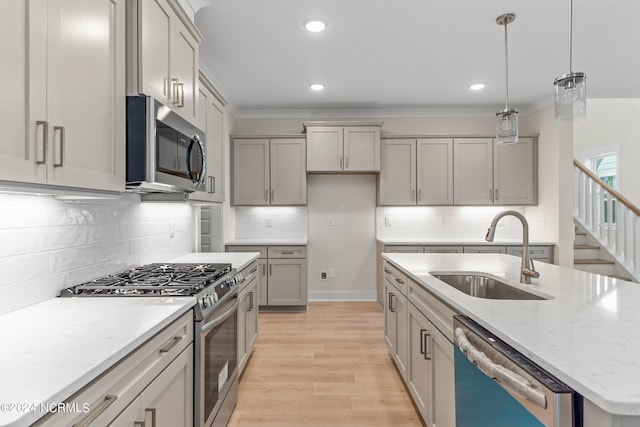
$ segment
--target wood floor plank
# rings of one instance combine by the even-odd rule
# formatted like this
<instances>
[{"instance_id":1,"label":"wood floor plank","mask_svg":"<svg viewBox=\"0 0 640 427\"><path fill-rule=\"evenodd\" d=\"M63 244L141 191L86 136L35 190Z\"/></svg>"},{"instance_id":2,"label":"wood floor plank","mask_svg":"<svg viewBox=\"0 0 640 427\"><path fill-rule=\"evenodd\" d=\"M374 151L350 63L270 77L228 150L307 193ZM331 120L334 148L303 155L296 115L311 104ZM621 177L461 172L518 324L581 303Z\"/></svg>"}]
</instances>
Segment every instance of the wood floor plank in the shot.
<instances>
[{"instance_id":1,"label":"wood floor plank","mask_svg":"<svg viewBox=\"0 0 640 427\"><path fill-rule=\"evenodd\" d=\"M383 337L383 313L375 302L312 302L305 313L287 313L261 312L259 319L259 341L240 382L238 402L229 423L231 427L273 427L303 426L307 427L342 426L423 426L387 351Z\"/></svg>"}]
</instances>

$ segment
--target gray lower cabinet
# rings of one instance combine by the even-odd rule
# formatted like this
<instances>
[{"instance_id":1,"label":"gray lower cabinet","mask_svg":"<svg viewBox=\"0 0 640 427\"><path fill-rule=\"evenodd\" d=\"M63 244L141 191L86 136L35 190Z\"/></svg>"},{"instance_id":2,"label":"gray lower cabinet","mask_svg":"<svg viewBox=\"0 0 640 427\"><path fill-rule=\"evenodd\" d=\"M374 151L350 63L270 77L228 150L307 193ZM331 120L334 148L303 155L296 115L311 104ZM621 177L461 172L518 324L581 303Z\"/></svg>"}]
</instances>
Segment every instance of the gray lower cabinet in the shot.
<instances>
[{"instance_id":1,"label":"gray lower cabinet","mask_svg":"<svg viewBox=\"0 0 640 427\"><path fill-rule=\"evenodd\" d=\"M276 308L306 308L308 301L306 246L298 246L226 245L226 252L260 252L257 267L257 304L261 309Z\"/></svg>"},{"instance_id":2,"label":"gray lower cabinet","mask_svg":"<svg viewBox=\"0 0 640 427\"><path fill-rule=\"evenodd\" d=\"M454 311L436 298L420 285L406 276L392 264L384 261L384 286L385 342L419 412L427 425L437 427L455 427L454 346L452 340L452 327Z\"/></svg>"},{"instance_id":3,"label":"gray lower cabinet","mask_svg":"<svg viewBox=\"0 0 640 427\"><path fill-rule=\"evenodd\" d=\"M241 285L238 296L237 324L238 338L238 371L241 375L254 349L258 336L258 263L255 261L241 271L244 281Z\"/></svg>"},{"instance_id":4,"label":"gray lower cabinet","mask_svg":"<svg viewBox=\"0 0 640 427\"><path fill-rule=\"evenodd\" d=\"M49 414L36 422L34 426L60 427L73 425L130 426L153 425L159 427L193 427L193 314L191 310L135 350L97 379L76 393L63 403L80 407L89 403L89 412L83 413L61 411Z\"/></svg>"}]
</instances>

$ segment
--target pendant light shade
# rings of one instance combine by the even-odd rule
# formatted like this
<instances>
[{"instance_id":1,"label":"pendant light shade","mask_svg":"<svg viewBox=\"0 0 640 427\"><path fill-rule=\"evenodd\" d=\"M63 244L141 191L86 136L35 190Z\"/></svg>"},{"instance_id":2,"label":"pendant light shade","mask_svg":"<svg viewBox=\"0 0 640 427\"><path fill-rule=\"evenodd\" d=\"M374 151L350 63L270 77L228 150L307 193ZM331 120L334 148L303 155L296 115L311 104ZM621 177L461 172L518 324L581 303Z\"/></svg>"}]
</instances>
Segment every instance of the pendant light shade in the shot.
<instances>
[{"instance_id":1,"label":"pendant light shade","mask_svg":"<svg viewBox=\"0 0 640 427\"><path fill-rule=\"evenodd\" d=\"M556 119L563 120L567 120L586 116L586 74L581 72L572 72L572 28L573 0L570 0L569 40L569 72L561 76L557 77L554 81L554 95L555 115Z\"/></svg>"},{"instance_id":2,"label":"pendant light shade","mask_svg":"<svg viewBox=\"0 0 640 427\"><path fill-rule=\"evenodd\" d=\"M504 26L505 40L505 108L496 113L496 143L501 144L510 144L518 142L518 110L509 108L508 101L508 48L507 25L515 20L515 14L508 13L497 17L496 24Z\"/></svg>"}]
</instances>

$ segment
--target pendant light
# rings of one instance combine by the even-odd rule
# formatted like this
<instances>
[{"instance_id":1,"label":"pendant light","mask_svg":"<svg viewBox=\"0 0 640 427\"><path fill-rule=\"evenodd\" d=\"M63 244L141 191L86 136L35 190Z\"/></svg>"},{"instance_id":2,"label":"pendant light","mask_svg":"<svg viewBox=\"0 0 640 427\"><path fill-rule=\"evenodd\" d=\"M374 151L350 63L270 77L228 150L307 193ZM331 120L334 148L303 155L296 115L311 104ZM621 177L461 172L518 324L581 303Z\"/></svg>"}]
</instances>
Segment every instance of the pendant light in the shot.
<instances>
[{"instance_id":1,"label":"pendant light","mask_svg":"<svg viewBox=\"0 0 640 427\"><path fill-rule=\"evenodd\" d=\"M556 119L567 120L574 118L586 116L586 74L582 72L573 72L572 67L572 28L573 0L570 0L569 39L569 72L558 77L554 81L554 93L555 115Z\"/></svg>"},{"instance_id":2,"label":"pendant light","mask_svg":"<svg viewBox=\"0 0 640 427\"><path fill-rule=\"evenodd\" d=\"M515 20L515 14L509 13L497 17L496 24L504 26L505 42L505 108L496 113L496 142L499 144L509 144L518 142L518 113L517 109L510 109L508 103L508 50L507 25Z\"/></svg>"}]
</instances>

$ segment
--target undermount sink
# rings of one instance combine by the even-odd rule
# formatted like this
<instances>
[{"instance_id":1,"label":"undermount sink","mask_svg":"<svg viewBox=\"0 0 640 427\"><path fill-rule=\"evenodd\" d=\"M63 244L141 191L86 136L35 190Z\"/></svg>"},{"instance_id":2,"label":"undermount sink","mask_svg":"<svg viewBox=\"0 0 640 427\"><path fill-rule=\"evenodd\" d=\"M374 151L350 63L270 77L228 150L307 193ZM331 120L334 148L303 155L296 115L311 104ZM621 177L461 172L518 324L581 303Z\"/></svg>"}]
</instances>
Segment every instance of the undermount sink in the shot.
<instances>
[{"instance_id":1,"label":"undermount sink","mask_svg":"<svg viewBox=\"0 0 640 427\"><path fill-rule=\"evenodd\" d=\"M549 298L525 291L486 275L478 273L456 273L430 272L431 275L458 290L468 295L479 298L490 299L517 300L545 300Z\"/></svg>"}]
</instances>

